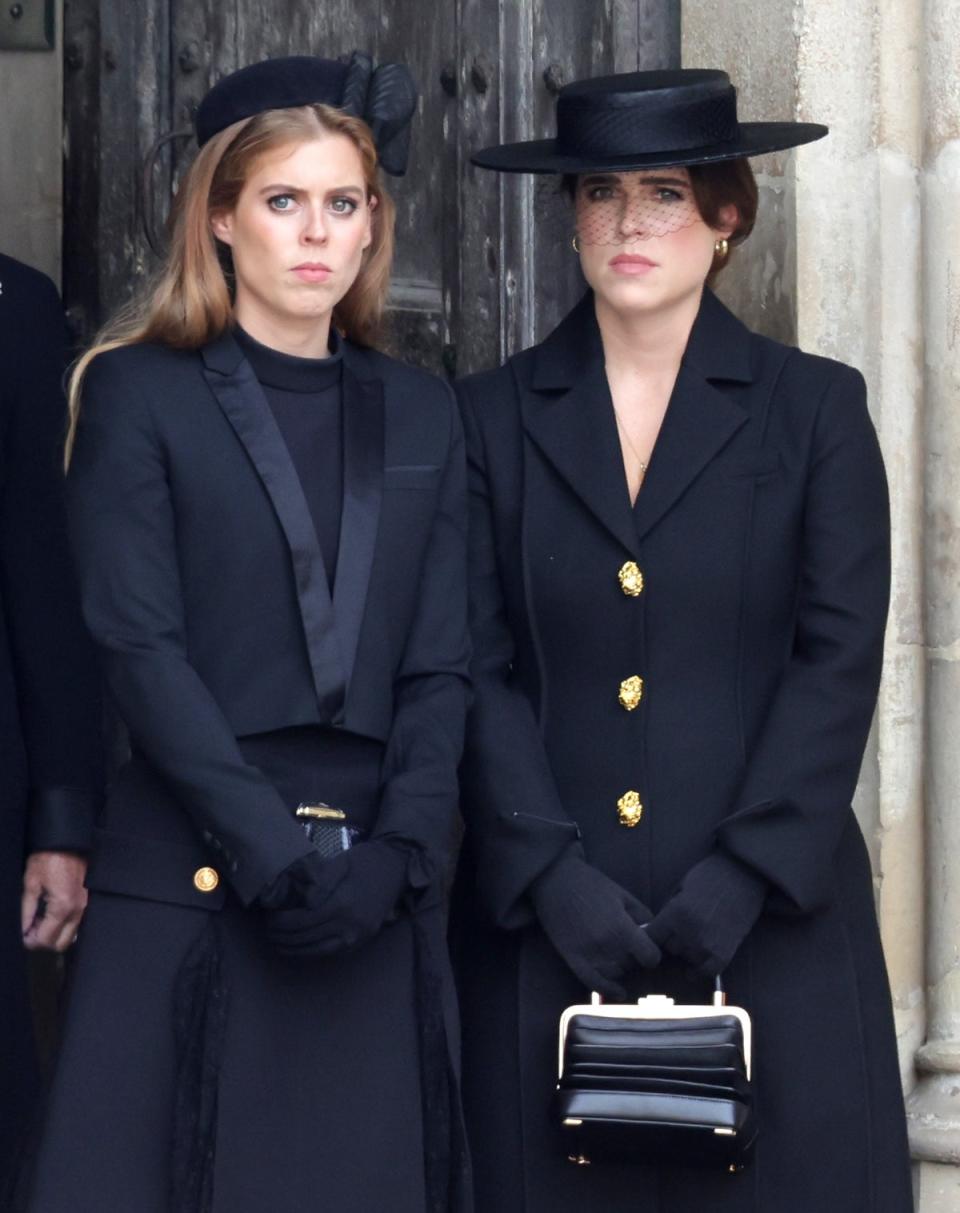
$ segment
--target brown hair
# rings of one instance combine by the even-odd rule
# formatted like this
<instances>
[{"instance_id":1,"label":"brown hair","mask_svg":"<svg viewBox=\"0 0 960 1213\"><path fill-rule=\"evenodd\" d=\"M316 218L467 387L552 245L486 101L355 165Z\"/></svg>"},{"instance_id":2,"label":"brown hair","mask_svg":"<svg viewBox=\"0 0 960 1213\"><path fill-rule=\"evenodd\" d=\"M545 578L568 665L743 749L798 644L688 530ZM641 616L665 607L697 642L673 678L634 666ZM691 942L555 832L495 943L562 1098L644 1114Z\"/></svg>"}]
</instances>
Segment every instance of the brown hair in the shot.
<instances>
[{"instance_id":1,"label":"brown hair","mask_svg":"<svg viewBox=\"0 0 960 1213\"><path fill-rule=\"evenodd\" d=\"M350 137L360 153L368 199L377 199L372 214L372 239L355 282L333 310L333 323L347 338L369 346L378 334L387 293L394 246L394 205L380 180L376 150L369 127L362 120L330 106L316 105L267 111L231 125L211 138L199 151L177 193L170 219L170 247L164 262L146 292L111 318L73 368L69 389L70 420L64 463L69 464L79 411L83 378L92 359L109 350L138 343L155 342L182 349L197 349L220 335L230 325L233 314L230 250L215 239L209 221L214 212L232 210L259 157L281 145L313 139L325 131Z\"/></svg>"},{"instance_id":2,"label":"brown hair","mask_svg":"<svg viewBox=\"0 0 960 1213\"><path fill-rule=\"evenodd\" d=\"M755 224L758 206L758 190L752 167L746 158L734 160L692 165L688 168L693 193L701 217L708 226L714 228L720 226L720 210L731 205L737 209L737 224L728 239L731 247L741 244L751 233ZM728 257L715 256L706 282L710 284L728 262Z\"/></svg>"}]
</instances>

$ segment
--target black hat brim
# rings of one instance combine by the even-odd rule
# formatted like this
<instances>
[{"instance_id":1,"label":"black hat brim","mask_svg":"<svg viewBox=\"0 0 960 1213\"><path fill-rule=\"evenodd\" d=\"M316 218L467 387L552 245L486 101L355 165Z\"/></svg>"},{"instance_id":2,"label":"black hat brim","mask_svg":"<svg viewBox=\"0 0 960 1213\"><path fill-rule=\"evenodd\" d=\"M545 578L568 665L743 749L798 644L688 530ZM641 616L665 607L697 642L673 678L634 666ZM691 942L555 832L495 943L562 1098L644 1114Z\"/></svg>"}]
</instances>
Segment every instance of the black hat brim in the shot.
<instances>
[{"instance_id":1,"label":"black hat brim","mask_svg":"<svg viewBox=\"0 0 960 1213\"><path fill-rule=\"evenodd\" d=\"M740 123L737 140L692 148L603 157L586 153L575 155L558 153L556 140L537 140L495 146L483 149L471 156L472 163L480 167L506 172L577 174L585 172L624 171L686 166L731 160L784 150L812 142L828 135L828 127L819 124L787 122L783 123Z\"/></svg>"}]
</instances>

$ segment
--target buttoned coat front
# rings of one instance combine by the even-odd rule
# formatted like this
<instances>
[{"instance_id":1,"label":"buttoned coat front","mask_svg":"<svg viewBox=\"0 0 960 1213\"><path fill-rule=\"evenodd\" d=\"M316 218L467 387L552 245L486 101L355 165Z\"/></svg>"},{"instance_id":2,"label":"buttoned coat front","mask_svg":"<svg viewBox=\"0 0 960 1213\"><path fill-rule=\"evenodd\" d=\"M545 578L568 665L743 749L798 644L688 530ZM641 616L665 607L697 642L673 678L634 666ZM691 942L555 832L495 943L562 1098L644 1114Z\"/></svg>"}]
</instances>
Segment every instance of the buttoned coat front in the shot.
<instances>
[{"instance_id":1,"label":"buttoned coat front","mask_svg":"<svg viewBox=\"0 0 960 1213\"><path fill-rule=\"evenodd\" d=\"M888 507L882 461L857 372L752 334L707 291L635 507L630 506L591 295L541 345L460 384L471 487L471 602L475 695L463 772L467 841L457 897L467 1107L480 1209L505 1213L685 1213L699 1207L717 1213L908 1213L912 1201L889 991L876 923L868 858L851 803L878 687L888 595ZM753 1165L736 1176L682 1168L569 1164L550 1116L559 1014L585 994L535 923L528 892L531 881L578 837L591 861L656 911L696 862L720 844L770 881L766 908L725 974L729 997L753 1015L760 1137ZM658 971L636 976L635 993L663 992L686 1002L707 1002L711 990L666 961ZM632 826L623 824L618 806L634 806Z\"/></svg>"},{"instance_id":2,"label":"buttoned coat front","mask_svg":"<svg viewBox=\"0 0 960 1213\"><path fill-rule=\"evenodd\" d=\"M457 1031L440 896L455 836L457 776L467 698L466 523L462 432L449 389L430 375L343 342L343 499L338 563L332 591L301 483L261 386L230 333L199 351L140 344L103 353L89 367L68 483L69 516L85 618L99 648L107 681L134 750L107 797L90 867L91 903L79 941L61 1051L37 1166L30 1213L98 1213L107 1208L187 1213L195 1206L171 1199L174 1148L184 1150L180 1073L200 1046L183 1023L199 1004L206 1022L226 1020L217 1038L212 1196L195 1207L243 1213L313 1208L316 1198L337 1208L459 1212L464 1165L453 1076ZM377 936L352 951L294 961L276 954L262 937L256 894L310 846L293 814L299 800L335 804L374 836L397 838L411 854L409 899ZM301 743L308 760L275 777L249 757L252 737ZM196 976L182 1017L176 1012L196 944L214 932L218 959L203 961L213 995ZM330 761L311 759L320 734Z\"/></svg>"}]
</instances>

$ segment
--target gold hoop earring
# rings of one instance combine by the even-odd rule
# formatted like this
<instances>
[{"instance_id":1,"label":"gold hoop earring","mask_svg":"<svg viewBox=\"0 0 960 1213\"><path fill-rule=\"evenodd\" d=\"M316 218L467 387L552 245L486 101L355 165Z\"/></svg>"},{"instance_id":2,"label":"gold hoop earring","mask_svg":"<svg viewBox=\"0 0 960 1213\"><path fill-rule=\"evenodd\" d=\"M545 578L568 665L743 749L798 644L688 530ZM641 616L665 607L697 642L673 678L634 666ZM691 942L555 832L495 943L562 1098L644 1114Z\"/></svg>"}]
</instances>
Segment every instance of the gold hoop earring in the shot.
<instances>
[{"instance_id":1,"label":"gold hoop earring","mask_svg":"<svg viewBox=\"0 0 960 1213\"><path fill-rule=\"evenodd\" d=\"M721 238L715 241L714 251L716 256L722 260L726 259L729 253L729 242L727 238Z\"/></svg>"},{"instance_id":2,"label":"gold hoop earring","mask_svg":"<svg viewBox=\"0 0 960 1213\"><path fill-rule=\"evenodd\" d=\"M574 251L579 255L580 247L578 241L578 236L575 234L572 238L571 244Z\"/></svg>"}]
</instances>

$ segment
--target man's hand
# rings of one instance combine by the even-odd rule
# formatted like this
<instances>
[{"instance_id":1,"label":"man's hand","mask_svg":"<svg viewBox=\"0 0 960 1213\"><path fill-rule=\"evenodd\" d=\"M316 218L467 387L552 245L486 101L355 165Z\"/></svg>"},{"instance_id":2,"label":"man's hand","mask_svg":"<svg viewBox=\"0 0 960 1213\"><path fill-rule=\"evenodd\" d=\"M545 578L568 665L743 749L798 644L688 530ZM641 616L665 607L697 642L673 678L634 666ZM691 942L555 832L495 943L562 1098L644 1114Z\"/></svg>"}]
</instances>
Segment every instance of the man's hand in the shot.
<instances>
[{"instance_id":1,"label":"man's hand","mask_svg":"<svg viewBox=\"0 0 960 1213\"><path fill-rule=\"evenodd\" d=\"M24 946L29 949L49 949L63 953L74 942L87 902L87 892L83 885L87 865L85 857L69 852L41 851L30 854L25 868L22 901L22 930Z\"/></svg>"}]
</instances>

